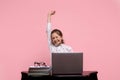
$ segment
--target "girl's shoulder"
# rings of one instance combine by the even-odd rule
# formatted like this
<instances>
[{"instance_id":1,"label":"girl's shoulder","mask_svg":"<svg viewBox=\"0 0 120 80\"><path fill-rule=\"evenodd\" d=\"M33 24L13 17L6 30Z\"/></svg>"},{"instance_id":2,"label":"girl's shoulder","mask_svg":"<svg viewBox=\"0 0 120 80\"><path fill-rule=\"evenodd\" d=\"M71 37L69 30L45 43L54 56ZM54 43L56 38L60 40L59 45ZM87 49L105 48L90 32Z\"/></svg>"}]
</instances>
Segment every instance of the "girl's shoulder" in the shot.
<instances>
[{"instance_id":1,"label":"girl's shoulder","mask_svg":"<svg viewBox=\"0 0 120 80\"><path fill-rule=\"evenodd\" d=\"M62 44L62 47L68 51L66 52L73 52L73 50L71 46L64 44Z\"/></svg>"},{"instance_id":2,"label":"girl's shoulder","mask_svg":"<svg viewBox=\"0 0 120 80\"><path fill-rule=\"evenodd\" d=\"M65 48L72 49L72 47L68 45L64 44L61 44L61 46Z\"/></svg>"}]
</instances>

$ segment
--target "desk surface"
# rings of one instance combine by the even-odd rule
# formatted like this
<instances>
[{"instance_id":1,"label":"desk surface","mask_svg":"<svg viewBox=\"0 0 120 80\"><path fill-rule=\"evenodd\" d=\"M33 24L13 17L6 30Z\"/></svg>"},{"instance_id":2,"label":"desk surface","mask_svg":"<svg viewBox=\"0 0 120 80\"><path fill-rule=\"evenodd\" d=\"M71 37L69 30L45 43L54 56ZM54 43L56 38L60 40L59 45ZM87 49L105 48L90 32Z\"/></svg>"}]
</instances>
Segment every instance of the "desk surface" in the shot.
<instances>
[{"instance_id":1,"label":"desk surface","mask_svg":"<svg viewBox=\"0 0 120 80\"><path fill-rule=\"evenodd\" d=\"M79 80L98 80L98 78L97 78L97 73L98 73L97 71L83 71L83 73L81 75L46 75L44 76L44 75L43 76L37 76L38 77L30 76L28 75L28 71L22 71L21 74L22 75L21 80L37 80L38 79L39 80L40 78L42 78L41 80L43 80L43 78L42 77L44 77L47 78L48 80L56 80L60 78L61 80L64 80L63 78L67 78L67 79L70 78L70 80L71 80L71 78L73 78L73 80L76 80L77 78L79 78ZM34 78L37 78L37 79ZM38 79L39 78L39 79ZM76 79L75 78L76 78Z\"/></svg>"}]
</instances>

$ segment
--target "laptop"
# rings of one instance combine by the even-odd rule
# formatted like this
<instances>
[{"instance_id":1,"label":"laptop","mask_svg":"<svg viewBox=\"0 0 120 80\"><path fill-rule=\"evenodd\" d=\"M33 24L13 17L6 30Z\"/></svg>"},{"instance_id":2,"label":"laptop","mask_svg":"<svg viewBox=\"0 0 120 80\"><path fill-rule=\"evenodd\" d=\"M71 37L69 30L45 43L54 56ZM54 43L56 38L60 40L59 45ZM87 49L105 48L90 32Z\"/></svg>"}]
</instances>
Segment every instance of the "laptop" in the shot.
<instances>
[{"instance_id":1,"label":"laptop","mask_svg":"<svg viewBox=\"0 0 120 80\"><path fill-rule=\"evenodd\" d=\"M77 53L52 53L52 75L77 75L82 74L83 70L83 53L81 52Z\"/></svg>"}]
</instances>

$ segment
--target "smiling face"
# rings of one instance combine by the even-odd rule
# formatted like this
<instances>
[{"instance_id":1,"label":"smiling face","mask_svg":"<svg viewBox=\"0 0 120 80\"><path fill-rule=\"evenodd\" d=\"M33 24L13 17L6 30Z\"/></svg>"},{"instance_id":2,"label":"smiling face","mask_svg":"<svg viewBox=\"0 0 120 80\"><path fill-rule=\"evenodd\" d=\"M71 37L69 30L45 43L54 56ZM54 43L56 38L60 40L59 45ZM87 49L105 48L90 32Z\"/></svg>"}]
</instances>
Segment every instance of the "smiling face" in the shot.
<instances>
[{"instance_id":1,"label":"smiling face","mask_svg":"<svg viewBox=\"0 0 120 80\"><path fill-rule=\"evenodd\" d=\"M60 30L56 29L52 31L51 34L51 41L53 45L58 46L63 43L64 43L63 40L62 36L62 32Z\"/></svg>"},{"instance_id":2,"label":"smiling face","mask_svg":"<svg viewBox=\"0 0 120 80\"><path fill-rule=\"evenodd\" d=\"M51 36L52 41L53 45L58 46L62 43L62 37L57 34L58 33L53 33Z\"/></svg>"}]
</instances>

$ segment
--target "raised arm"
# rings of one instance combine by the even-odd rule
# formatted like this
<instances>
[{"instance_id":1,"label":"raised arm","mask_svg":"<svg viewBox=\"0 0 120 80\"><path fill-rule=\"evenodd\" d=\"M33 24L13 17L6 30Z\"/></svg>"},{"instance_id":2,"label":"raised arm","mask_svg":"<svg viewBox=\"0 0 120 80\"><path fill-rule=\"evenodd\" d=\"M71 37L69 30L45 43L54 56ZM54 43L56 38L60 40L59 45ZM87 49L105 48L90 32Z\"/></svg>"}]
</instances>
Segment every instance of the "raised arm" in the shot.
<instances>
[{"instance_id":1,"label":"raised arm","mask_svg":"<svg viewBox=\"0 0 120 80\"><path fill-rule=\"evenodd\" d=\"M51 52L51 16L55 14L55 11L52 11L48 13L47 18L47 33L48 41L48 45L50 49Z\"/></svg>"}]
</instances>

